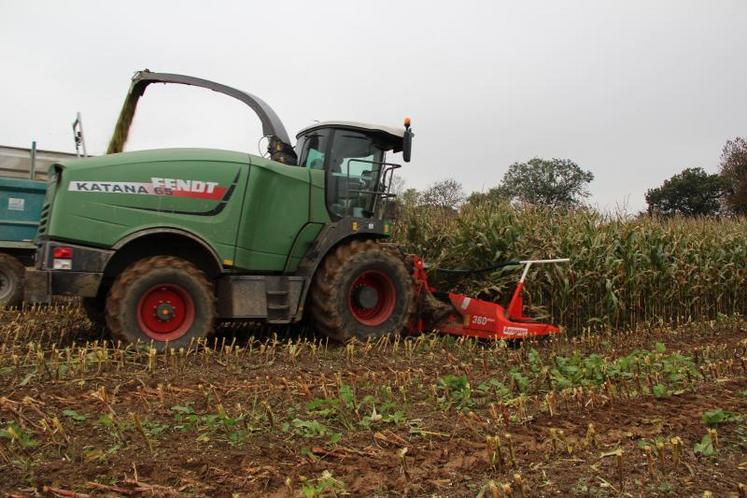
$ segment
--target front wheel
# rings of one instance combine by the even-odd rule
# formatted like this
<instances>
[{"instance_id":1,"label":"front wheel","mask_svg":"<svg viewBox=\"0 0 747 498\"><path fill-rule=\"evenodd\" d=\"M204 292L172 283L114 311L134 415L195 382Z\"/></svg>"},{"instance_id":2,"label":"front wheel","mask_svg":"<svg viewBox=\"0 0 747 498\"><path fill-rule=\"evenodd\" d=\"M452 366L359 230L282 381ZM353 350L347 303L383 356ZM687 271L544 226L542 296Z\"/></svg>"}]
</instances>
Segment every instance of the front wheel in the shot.
<instances>
[{"instance_id":1,"label":"front wheel","mask_svg":"<svg viewBox=\"0 0 747 498\"><path fill-rule=\"evenodd\" d=\"M110 289L106 304L106 321L114 339L120 339L127 343L152 342L155 348L162 352L167 347L175 348L186 347L194 340L205 337L212 332L216 313L213 287L203 272L189 262L173 256L158 256L144 259L132 264L119 275Z\"/></svg>"},{"instance_id":2,"label":"front wheel","mask_svg":"<svg viewBox=\"0 0 747 498\"><path fill-rule=\"evenodd\" d=\"M414 291L413 280L401 258L371 240L363 241L355 240L347 244L343 244L326 256L315 276L310 291L310 309L317 329L334 340L344 342L353 339L364 340L402 331L410 323L414 309Z\"/></svg>"}]
</instances>

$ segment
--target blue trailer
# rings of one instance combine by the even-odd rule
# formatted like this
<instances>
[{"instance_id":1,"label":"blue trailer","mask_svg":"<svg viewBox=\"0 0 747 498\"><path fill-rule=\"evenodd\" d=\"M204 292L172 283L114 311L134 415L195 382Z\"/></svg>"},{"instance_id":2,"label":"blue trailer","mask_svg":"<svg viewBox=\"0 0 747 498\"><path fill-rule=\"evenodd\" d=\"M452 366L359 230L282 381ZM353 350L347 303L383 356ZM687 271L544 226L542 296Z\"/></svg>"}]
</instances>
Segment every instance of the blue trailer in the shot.
<instances>
[{"instance_id":1,"label":"blue trailer","mask_svg":"<svg viewBox=\"0 0 747 498\"><path fill-rule=\"evenodd\" d=\"M30 149L0 145L0 306L19 306L23 301L26 266L34 266L36 250L34 239L37 233L47 187L47 171L52 164L68 159L82 157L87 157L81 116L78 112L76 118L72 125L76 154L38 149L34 140Z\"/></svg>"},{"instance_id":2,"label":"blue trailer","mask_svg":"<svg viewBox=\"0 0 747 498\"><path fill-rule=\"evenodd\" d=\"M21 304L23 297L23 286L26 266L32 266L36 247L33 242L38 226L47 185L45 181L0 177L0 304L13 306Z\"/></svg>"},{"instance_id":3,"label":"blue trailer","mask_svg":"<svg viewBox=\"0 0 747 498\"><path fill-rule=\"evenodd\" d=\"M55 162L76 157L76 154L41 150L36 150L35 145L30 148L0 146L0 305L14 306L22 304L26 266L33 266L36 248L34 241L36 235L47 186L46 180L48 167Z\"/></svg>"}]
</instances>

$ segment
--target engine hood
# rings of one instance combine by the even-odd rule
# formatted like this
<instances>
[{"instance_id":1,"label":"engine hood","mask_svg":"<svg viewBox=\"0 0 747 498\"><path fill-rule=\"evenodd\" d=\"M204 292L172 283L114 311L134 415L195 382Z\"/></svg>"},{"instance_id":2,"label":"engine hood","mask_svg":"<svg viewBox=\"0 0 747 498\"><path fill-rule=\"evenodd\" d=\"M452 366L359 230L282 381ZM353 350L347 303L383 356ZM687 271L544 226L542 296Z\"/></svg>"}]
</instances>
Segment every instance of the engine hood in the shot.
<instances>
[{"instance_id":1,"label":"engine hood","mask_svg":"<svg viewBox=\"0 0 747 498\"><path fill-rule=\"evenodd\" d=\"M128 152L59 161L52 166L64 169L82 170L114 167L131 164L166 162L207 162L252 163L254 159L260 159L250 154L234 151L216 149L194 148L170 148Z\"/></svg>"}]
</instances>

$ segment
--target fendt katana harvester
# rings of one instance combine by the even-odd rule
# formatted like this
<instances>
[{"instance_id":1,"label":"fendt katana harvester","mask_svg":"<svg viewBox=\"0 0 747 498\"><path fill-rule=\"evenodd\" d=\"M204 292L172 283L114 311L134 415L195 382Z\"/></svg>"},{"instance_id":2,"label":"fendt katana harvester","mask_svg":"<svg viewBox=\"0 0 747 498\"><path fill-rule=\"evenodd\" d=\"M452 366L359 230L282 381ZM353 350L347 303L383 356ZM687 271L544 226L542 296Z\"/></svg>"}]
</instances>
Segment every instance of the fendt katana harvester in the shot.
<instances>
[{"instance_id":1,"label":"fendt katana harvester","mask_svg":"<svg viewBox=\"0 0 747 498\"><path fill-rule=\"evenodd\" d=\"M217 320L247 320L278 324L296 323L308 314L317 330L335 340L366 339L404 330L416 331L437 328L447 333L495 338L514 338L555 333L558 328L523 317L520 283L509 308L453 294L434 299L419 257L403 255L395 245L385 243L391 232L391 222L385 218L393 172L401 166L384 161L386 152L399 152L409 162L413 135L408 119L402 129L350 122L323 122L298 132L294 148L279 117L265 102L250 94L200 78L144 71L135 74L106 155L57 163L50 168L48 193L41 214L36 269L26 276L26 302L47 302L53 294L80 296L90 317L106 324L115 340L152 342L157 349L182 347L211 333ZM150 83L174 83L206 88L234 97L248 105L258 116L268 143L268 157L211 149L166 149L122 153L138 101Z\"/></svg>"}]
</instances>

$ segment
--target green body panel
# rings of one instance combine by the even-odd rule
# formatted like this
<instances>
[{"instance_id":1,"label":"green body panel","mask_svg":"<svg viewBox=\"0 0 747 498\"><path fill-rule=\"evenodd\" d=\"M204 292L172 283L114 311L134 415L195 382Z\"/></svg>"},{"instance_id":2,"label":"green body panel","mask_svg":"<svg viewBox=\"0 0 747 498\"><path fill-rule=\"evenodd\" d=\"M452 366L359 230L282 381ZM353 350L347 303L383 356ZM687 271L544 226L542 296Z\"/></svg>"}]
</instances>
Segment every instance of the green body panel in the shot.
<instances>
[{"instance_id":1,"label":"green body panel","mask_svg":"<svg viewBox=\"0 0 747 498\"><path fill-rule=\"evenodd\" d=\"M238 229L237 248L235 262L236 267L251 269L255 271L278 271L284 268L295 239L309 218L309 170L305 168L291 167L270 161L262 160L264 164L252 167L246 192L243 216Z\"/></svg>"},{"instance_id":2,"label":"green body panel","mask_svg":"<svg viewBox=\"0 0 747 498\"><path fill-rule=\"evenodd\" d=\"M299 233L289 255L285 270L288 273L295 272L302 258L317 236L325 224L319 223L307 223Z\"/></svg>"},{"instance_id":3,"label":"green body panel","mask_svg":"<svg viewBox=\"0 0 747 498\"><path fill-rule=\"evenodd\" d=\"M53 239L106 248L114 247L120 241L149 228L171 228L182 230L200 238L213 248L227 267L234 271L271 272L293 271L312 232L307 229L311 211L320 223L329 222L322 194L311 195L319 187L312 185L309 169L286 165L244 153L207 149L163 149L115 154L60 163L64 173L49 198L54 200L49 220L40 235Z\"/></svg>"},{"instance_id":4,"label":"green body panel","mask_svg":"<svg viewBox=\"0 0 747 498\"><path fill-rule=\"evenodd\" d=\"M314 222L325 223L330 219L326 205L325 192L325 172L322 170L314 169L310 169L311 187L310 197L311 201L310 206L310 220Z\"/></svg>"}]
</instances>

